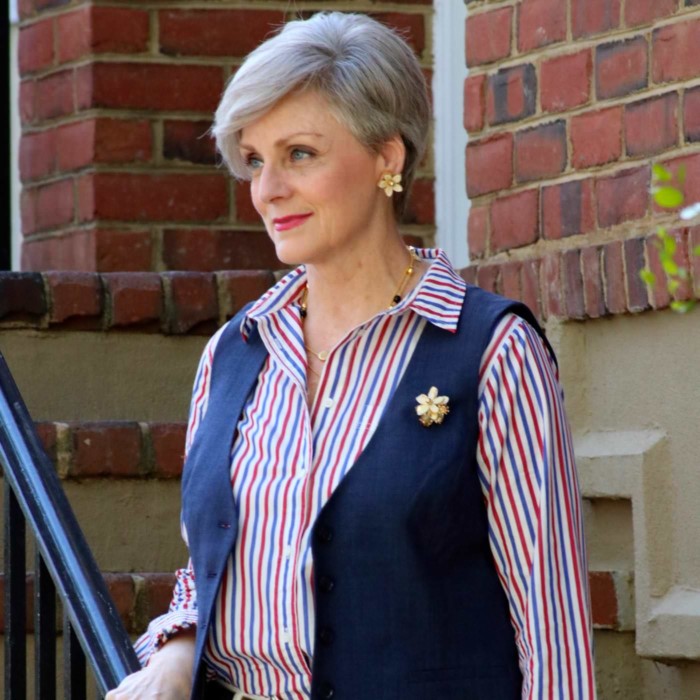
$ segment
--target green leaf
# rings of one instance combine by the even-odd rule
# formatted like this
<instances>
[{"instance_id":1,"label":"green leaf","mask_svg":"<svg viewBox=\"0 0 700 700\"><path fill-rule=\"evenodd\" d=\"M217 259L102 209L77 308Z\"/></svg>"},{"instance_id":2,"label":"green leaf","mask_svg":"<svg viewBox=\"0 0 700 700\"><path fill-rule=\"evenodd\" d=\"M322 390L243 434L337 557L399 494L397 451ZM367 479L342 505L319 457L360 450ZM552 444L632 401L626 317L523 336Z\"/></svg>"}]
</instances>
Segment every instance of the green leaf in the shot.
<instances>
[{"instance_id":1,"label":"green leaf","mask_svg":"<svg viewBox=\"0 0 700 700\"><path fill-rule=\"evenodd\" d=\"M692 254L696 256L700 256L700 245L699 245L692 249Z\"/></svg>"},{"instance_id":2,"label":"green leaf","mask_svg":"<svg viewBox=\"0 0 700 700\"><path fill-rule=\"evenodd\" d=\"M668 281L667 288L670 294L675 294L678 289L680 285L680 283L677 279L673 278Z\"/></svg>"},{"instance_id":3,"label":"green leaf","mask_svg":"<svg viewBox=\"0 0 700 700\"><path fill-rule=\"evenodd\" d=\"M669 235L665 235L663 238L663 249L665 254L672 256L676 251L677 247L677 243L675 238Z\"/></svg>"},{"instance_id":4,"label":"green leaf","mask_svg":"<svg viewBox=\"0 0 700 700\"><path fill-rule=\"evenodd\" d=\"M677 180L679 184L684 185L686 178L686 166L682 164L678 168L676 175Z\"/></svg>"},{"instance_id":5,"label":"green leaf","mask_svg":"<svg viewBox=\"0 0 700 700\"><path fill-rule=\"evenodd\" d=\"M695 305L695 301L689 300L691 301L672 301L670 305L671 309L672 309L678 313L684 314L687 313L693 309Z\"/></svg>"},{"instance_id":6,"label":"green leaf","mask_svg":"<svg viewBox=\"0 0 700 700\"><path fill-rule=\"evenodd\" d=\"M678 273L678 266L672 259L666 258L661 261L663 268L667 275L672 276L676 276Z\"/></svg>"},{"instance_id":7,"label":"green leaf","mask_svg":"<svg viewBox=\"0 0 700 700\"><path fill-rule=\"evenodd\" d=\"M656 202L661 207L670 209L682 206L684 199L683 193L679 190L670 186L657 188L653 195Z\"/></svg>"},{"instance_id":8,"label":"green leaf","mask_svg":"<svg viewBox=\"0 0 700 700\"><path fill-rule=\"evenodd\" d=\"M643 268L639 273L640 277L645 284L649 286L654 286L656 282L656 276L649 268Z\"/></svg>"},{"instance_id":9,"label":"green leaf","mask_svg":"<svg viewBox=\"0 0 700 700\"><path fill-rule=\"evenodd\" d=\"M680 280L686 280L689 278L689 274L687 269L683 267L679 267L678 270L677 275Z\"/></svg>"},{"instance_id":10,"label":"green leaf","mask_svg":"<svg viewBox=\"0 0 700 700\"><path fill-rule=\"evenodd\" d=\"M654 177L655 180L662 181L670 181L672 178L670 171L663 166L659 164L654 164L652 168Z\"/></svg>"}]
</instances>

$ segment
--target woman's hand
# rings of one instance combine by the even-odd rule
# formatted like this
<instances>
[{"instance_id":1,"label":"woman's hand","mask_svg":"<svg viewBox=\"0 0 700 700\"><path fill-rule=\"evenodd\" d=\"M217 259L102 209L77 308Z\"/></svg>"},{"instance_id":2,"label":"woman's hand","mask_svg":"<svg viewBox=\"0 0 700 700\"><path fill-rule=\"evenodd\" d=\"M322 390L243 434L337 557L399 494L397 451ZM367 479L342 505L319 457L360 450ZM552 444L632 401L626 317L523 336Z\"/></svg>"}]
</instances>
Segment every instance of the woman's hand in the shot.
<instances>
[{"instance_id":1,"label":"woman's hand","mask_svg":"<svg viewBox=\"0 0 700 700\"><path fill-rule=\"evenodd\" d=\"M181 633L167 642L160 650L153 655L145 668L125 678L117 688L106 693L105 700L189 700L192 685L195 641L195 633L189 630Z\"/></svg>"}]
</instances>

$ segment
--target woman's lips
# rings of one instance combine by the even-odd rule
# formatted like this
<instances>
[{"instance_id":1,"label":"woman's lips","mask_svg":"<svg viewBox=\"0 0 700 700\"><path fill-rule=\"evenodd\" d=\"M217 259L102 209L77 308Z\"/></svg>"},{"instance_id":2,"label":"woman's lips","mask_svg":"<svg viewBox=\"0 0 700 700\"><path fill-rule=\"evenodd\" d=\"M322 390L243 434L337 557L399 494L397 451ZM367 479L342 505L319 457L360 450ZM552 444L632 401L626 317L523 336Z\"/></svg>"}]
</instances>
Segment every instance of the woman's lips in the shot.
<instances>
[{"instance_id":1,"label":"woman's lips","mask_svg":"<svg viewBox=\"0 0 700 700\"><path fill-rule=\"evenodd\" d=\"M292 229L300 225L312 215L310 212L306 214L294 215L283 217L273 219L273 224L276 231L284 231Z\"/></svg>"}]
</instances>

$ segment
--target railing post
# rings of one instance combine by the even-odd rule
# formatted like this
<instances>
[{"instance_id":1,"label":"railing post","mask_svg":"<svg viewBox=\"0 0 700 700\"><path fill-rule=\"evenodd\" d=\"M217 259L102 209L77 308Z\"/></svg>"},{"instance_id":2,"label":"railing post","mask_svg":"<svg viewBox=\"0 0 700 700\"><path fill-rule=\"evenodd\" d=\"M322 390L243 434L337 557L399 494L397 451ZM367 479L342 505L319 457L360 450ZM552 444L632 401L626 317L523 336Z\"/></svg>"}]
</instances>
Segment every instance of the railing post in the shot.
<instances>
[{"instance_id":1,"label":"railing post","mask_svg":"<svg viewBox=\"0 0 700 700\"><path fill-rule=\"evenodd\" d=\"M55 700L56 696L56 592L54 583L40 553L36 551L34 591L35 691L35 700Z\"/></svg>"},{"instance_id":2,"label":"railing post","mask_svg":"<svg viewBox=\"0 0 700 700\"><path fill-rule=\"evenodd\" d=\"M4 541L5 607L5 700L26 700L26 565L25 518L17 500L6 478L4 484Z\"/></svg>"},{"instance_id":3,"label":"railing post","mask_svg":"<svg viewBox=\"0 0 700 700\"><path fill-rule=\"evenodd\" d=\"M79 641L67 614L64 612L63 627L63 649L64 669L63 673L64 685L64 698L74 700L86 700L87 695L86 670L86 658Z\"/></svg>"}]
</instances>

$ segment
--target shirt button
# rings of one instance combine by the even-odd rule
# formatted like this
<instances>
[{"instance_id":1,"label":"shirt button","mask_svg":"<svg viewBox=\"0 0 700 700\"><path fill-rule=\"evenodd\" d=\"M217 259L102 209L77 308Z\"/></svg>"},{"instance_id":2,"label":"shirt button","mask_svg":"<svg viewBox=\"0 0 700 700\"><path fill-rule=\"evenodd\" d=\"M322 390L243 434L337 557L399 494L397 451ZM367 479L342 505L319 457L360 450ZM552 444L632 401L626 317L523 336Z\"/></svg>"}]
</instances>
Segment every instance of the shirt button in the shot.
<instances>
[{"instance_id":1,"label":"shirt button","mask_svg":"<svg viewBox=\"0 0 700 700\"><path fill-rule=\"evenodd\" d=\"M284 556L285 560L290 558L292 553L292 547L288 545L284 547Z\"/></svg>"},{"instance_id":2,"label":"shirt button","mask_svg":"<svg viewBox=\"0 0 700 700\"><path fill-rule=\"evenodd\" d=\"M282 641L287 644L290 640L290 634L288 628L283 628L282 635Z\"/></svg>"},{"instance_id":3,"label":"shirt button","mask_svg":"<svg viewBox=\"0 0 700 700\"><path fill-rule=\"evenodd\" d=\"M326 397L323 402L323 406L328 409L332 408L334 405L334 399L330 397Z\"/></svg>"}]
</instances>

